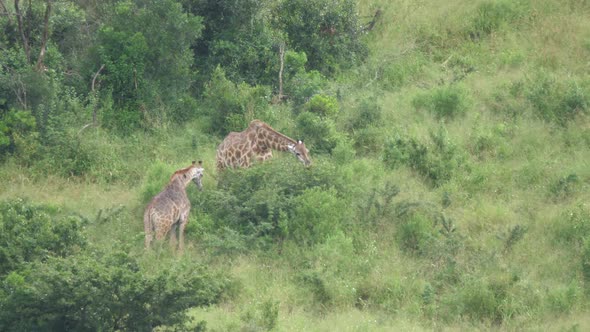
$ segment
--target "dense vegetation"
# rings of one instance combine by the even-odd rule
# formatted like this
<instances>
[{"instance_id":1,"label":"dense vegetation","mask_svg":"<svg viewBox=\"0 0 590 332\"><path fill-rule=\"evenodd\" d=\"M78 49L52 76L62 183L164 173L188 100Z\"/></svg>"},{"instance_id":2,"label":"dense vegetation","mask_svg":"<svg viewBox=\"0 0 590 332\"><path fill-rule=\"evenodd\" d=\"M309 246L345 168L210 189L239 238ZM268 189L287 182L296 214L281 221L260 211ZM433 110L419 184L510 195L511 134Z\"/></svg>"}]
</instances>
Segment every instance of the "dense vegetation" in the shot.
<instances>
[{"instance_id":1,"label":"dense vegetation","mask_svg":"<svg viewBox=\"0 0 590 332\"><path fill-rule=\"evenodd\" d=\"M242 0L40 0L32 1L0 1L0 321L0 331L73 330L347 331L459 329L542 330L590 330L590 63L590 3L582 0L422 0ZM163 243L149 251L143 250L143 209L174 171L202 158L206 171L203 192L187 187L192 206L183 255ZM272 160L245 170L215 171L215 148L229 131L242 130L256 117L293 138L304 138L314 164L306 169L292 157L278 152Z\"/></svg>"}]
</instances>

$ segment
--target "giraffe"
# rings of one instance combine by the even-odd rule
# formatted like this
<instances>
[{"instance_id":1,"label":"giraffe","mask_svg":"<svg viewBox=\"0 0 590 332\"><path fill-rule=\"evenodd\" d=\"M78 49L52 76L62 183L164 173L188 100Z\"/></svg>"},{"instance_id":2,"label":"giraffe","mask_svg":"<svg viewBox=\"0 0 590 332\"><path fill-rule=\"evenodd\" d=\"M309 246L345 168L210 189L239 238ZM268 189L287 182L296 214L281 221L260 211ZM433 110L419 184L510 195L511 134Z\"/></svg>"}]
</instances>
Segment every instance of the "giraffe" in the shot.
<instances>
[{"instance_id":1,"label":"giraffe","mask_svg":"<svg viewBox=\"0 0 590 332\"><path fill-rule=\"evenodd\" d=\"M144 213L145 248L148 249L154 237L158 240L163 239L172 229L172 234L170 234L170 242L173 247L176 247L176 240L179 239L179 248L182 252L184 242L183 235L184 230L187 223L191 205L186 193L186 188L192 180L201 191L202 189L202 179L204 171L201 160L196 165L194 160L190 166L176 171L172 176L165 189L155 196L147 206Z\"/></svg>"},{"instance_id":2,"label":"giraffe","mask_svg":"<svg viewBox=\"0 0 590 332\"><path fill-rule=\"evenodd\" d=\"M285 151L289 151L299 159L306 167L312 163L309 157L309 152L301 140L296 141L278 132L267 124L259 120L252 120L249 125L248 128L241 132L230 132L218 147L216 157L218 171L228 168L246 168L250 167L253 160L264 161L272 158L272 150Z\"/></svg>"}]
</instances>

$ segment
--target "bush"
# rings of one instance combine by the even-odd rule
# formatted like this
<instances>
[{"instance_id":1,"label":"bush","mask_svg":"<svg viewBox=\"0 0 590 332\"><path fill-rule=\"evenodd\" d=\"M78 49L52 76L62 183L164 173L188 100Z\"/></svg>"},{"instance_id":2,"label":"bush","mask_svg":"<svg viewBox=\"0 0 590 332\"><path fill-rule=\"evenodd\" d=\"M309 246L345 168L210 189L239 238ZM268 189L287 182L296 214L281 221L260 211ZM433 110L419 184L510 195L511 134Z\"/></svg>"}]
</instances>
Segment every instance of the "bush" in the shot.
<instances>
[{"instance_id":1,"label":"bush","mask_svg":"<svg viewBox=\"0 0 590 332\"><path fill-rule=\"evenodd\" d=\"M203 108L200 112L209 118L210 124L209 130L213 133L224 135L232 131L240 131L244 130L252 119L260 117L264 117L268 109L268 104L270 93L266 87L261 86L253 87L245 83L236 84L226 78L225 72L221 67L217 67L213 74L211 79L205 86L203 97Z\"/></svg>"},{"instance_id":2,"label":"bush","mask_svg":"<svg viewBox=\"0 0 590 332\"><path fill-rule=\"evenodd\" d=\"M218 179L218 189L201 192L200 200L193 205L194 209L206 214L216 222L203 235L212 246L221 252L232 252L244 247L253 248L265 247L288 236L300 240L303 235L293 235L305 233L306 228L298 229L293 220L298 220L297 212L314 214L307 205L310 196L316 195L325 204L318 207L317 215L311 217L323 224L325 216L327 223L335 222L334 217L325 214L333 214L334 205L339 206L334 197L346 185L331 165L315 160L312 168L304 168L293 158L285 156L285 158L275 158L247 169L226 169ZM326 234L312 235L314 241ZM304 221L305 227L313 227ZM319 229L324 232L323 226L319 225ZM223 242L227 242L227 248ZM334 188L332 192L329 188Z\"/></svg>"},{"instance_id":3,"label":"bush","mask_svg":"<svg viewBox=\"0 0 590 332\"><path fill-rule=\"evenodd\" d=\"M348 117L345 125L348 131L352 131L361 129L366 128L372 126L380 126L382 119L382 109L380 105L376 103L377 98L374 96L372 97L363 99L360 103L357 109L352 110L349 117Z\"/></svg>"},{"instance_id":4,"label":"bush","mask_svg":"<svg viewBox=\"0 0 590 332\"><path fill-rule=\"evenodd\" d=\"M37 127L35 117L28 111L10 110L0 115L0 158L4 157L9 154L21 153L26 151L20 151L17 142L21 140L31 141L35 144L38 136L36 129Z\"/></svg>"},{"instance_id":5,"label":"bush","mask_svg":"<svg viewBox=\"0 0 590 332\"><path fill-rule=\"evenodd\" d=\"M303 107L304 111L313 113L318 115L322 117L332 117L336 115L339 111L339 107L338 102L335 97L331 96L327 96L320 94L315 94Z\"/></svg>"},{"instance_id":6,"label":"bush","mask_svg":"<svg viewBox=\"0 0 590 332\"><path fill-rule=\"evenodd\" d=\"M334 122L330 119L323 119L318 115L308 112L302 112L296 119L297 129L309 148L314 153L320 152L329 153L333 150L341 139L339 134L336 129Z\"/></svg>"},{"instance_id":7,"label":"bush","mask_svg":"<svg viewBox=\"0 0 590 332\"><path fill-rule=\"evenodd\" d=\"M414 214L408 218L408 219L401 223L397 232L397 239L402 249L414 253L425 253L437 235L436 231L435 231L433 222L426 217L420 214Z\"/></svg>"},{"instance_id":8,"label":"bush","mask_svg":"<svg viewBox=\"0 0 590 332\"><path fill-rule=\"evenodd\" d=\"M549 190L551 197L555 200L565 199L572 196L574 194L579 191L580 183L581 182L577 174L573 173L566 176L562 177L550 185Z\"/></svg>"},{"instance_id":9,"label":"bush","mask_svg":"<svg viewBox=\"0 0 590 332\"><path fill-rule=\"evenodd\" d=\"M382 158L384 162L389 168L394 169L402 165L407 166L415 170L429 181L435 186L439 186L452 178L464 162L465 157L460 153L457 147L449 138L445 128L442 125L437 132L431 132L430 137L433 145L426 145L413 138L407 138L399 136L389 139L385 144Z\"/></svg>"},{"instance_id":10,"label":"bush","mask_svg":"<svg viewBox=\"0 0 590 332\"><path fill-rule=\"evenodd\" d=\"M304 71L300 71L287 79L285 85L285 93L292 102L293 100L294 107L298 107L306 102L314 95L320 92L327 84L327 80L320 72L313 70L308 72Z\"/></svg>"},{"instance_id":11,"label":"bush","mask_svg":"<svg viewBox=\"0 0 590 332\"><path fill-rule=\"evenodd\" d=\"M279 226L286 239L293 240L300 245L309 246L321 243L330 235L342 228L346 210L346 206L343 200L338 198L334 190L325 191L318 188L313 188L304 191L301 195L294 199L292 214L288 219L281 220Z\"/></svg>"},{"instance_id":12,"label":"bush","mask_svg":"<svg viewBox=\"0 0 590 332\"><path fill-rule=\"evenodd\" d=\"M40 260L43 261L52 256L66 256L77 249L84 248L87 243L84 228L86 221L76 216L62 216L55 207L35 205L21 199L0 203L0 244L0 277L20 268L26 263Z\"/></svg>"},{"instance_id":13,"label":"bush","mask_svg":"<svg viewBox=\"0 0 590 332\"><path fill-rule=\"evenodd\" d=\"M451 86L440 87L428 92L419 94L412 101L413 106L418 110L424 109L434 114L438 118L452 119L465 114L466 113L470 103L466 92L463 88L455 85L449 85Z\"/></svg>"},{"instance_id":14,"label":"bush","mask_svg":"<svg viewBox=\"0 0 590 332\"><path fill-rule=\"evenodd\" d=\"M136 258L128 254L128 248L123 250L117 249L107 254L95 251L81 255L75 255L64 258L52 258L44 263L34 263L21 272L14 272L4 278L0 292L0 330L67 330L94 331L103 329L125 331L152 331L154 327L162 325L173 326L187 321L186 310L192 307L208 305L218 302L228 284L226 277L210 275L202 266L170 262L152 273L143 270Z\"/></svg>"},{"instance_id":15,"label":"bush","mask_svg":"<svg viewBox=\"0 0 590 332\"><path fill-rule=\"evenodd\" d=\"M308 59L308 69L321 71L323 75L334 75L339 68L347 68L361 62L367 54L367 49L361 38L361 32L358 13L356 9L356 2L348 0L340 0L334 1L329 4L322 0L289 0L281 2L276 8L277 12L273 16L277 18L275 24L279 30L284 31L288 38L288 44L299 52L304 51Z\"/></svg>"},{"instance_id":16,"label":"bush","mask_svg":"<svg viewBox=\"0 0 590 332\"><path fill-rule=\"evenodd\" d=\"M580 114L587 114L590 109L590 82L579 82L573 79L569 79L565 80L543 72L539 72L527 84L527 88L525 92L526 97L532 106L534 114L545 121L552 122L562 125L566 125Z\"/></svg>"}]
</instances>

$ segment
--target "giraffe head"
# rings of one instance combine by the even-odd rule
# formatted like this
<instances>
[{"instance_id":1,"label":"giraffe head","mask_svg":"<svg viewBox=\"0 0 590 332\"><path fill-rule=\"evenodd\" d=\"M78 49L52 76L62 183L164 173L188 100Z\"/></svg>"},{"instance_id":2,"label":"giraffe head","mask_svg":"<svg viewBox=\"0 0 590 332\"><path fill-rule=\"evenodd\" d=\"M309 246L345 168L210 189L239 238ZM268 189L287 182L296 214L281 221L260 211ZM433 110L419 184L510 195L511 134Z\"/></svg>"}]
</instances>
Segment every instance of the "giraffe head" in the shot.
<instances>
[{"instance_id":1,"label":"giraffe head","mask_svg":"<svg viewBox=\"0 0 590 332\"><path fill-rule=\"evenodd\" d=\"M199 161L197 165L195 161L193 161L191 166L189 167L188 174L187 174L197 186L200 191L202 191L202 179L204 171L203 167L202 166L202 161Z\"/></svg>"},{"instance_id":2,"label":"giraffe head","mask_svg":"<svg viewBox=\"0 0 590 332\"><path fill-rule=\"evenodd\" d=\"M307 166L311 165L311 160L309 157L309 152L304 143L302 140L298 140L295 145L288 145L288 150L295 155L298 159L300 161L306 166Z\"/></svg>"}]
</instances>

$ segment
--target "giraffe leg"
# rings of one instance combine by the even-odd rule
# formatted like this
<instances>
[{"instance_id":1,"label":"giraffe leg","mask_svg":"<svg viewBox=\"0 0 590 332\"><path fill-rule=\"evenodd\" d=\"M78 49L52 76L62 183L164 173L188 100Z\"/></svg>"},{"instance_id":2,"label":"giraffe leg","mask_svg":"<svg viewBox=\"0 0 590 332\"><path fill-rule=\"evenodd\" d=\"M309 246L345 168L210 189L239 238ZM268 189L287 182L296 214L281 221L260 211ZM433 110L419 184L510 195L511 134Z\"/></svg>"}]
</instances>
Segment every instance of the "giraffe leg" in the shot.
<instances>
[{"instance_id":1,"label":"giraffe leg","mask_svg":"<svg viewBox=\"0 0 590 332\"><path fill-rule=\"evenodd\" d=\"M176 249L177 243L177 236L178 226L178 222L173 224L172 225L170 231L170 246L174 249Z\"/></svg>"},{"instance_id":2,"label":"giraffe leg","mask_svg":"<svg viewBox=\"0 0 590 332\"><path fill-rule=\"evenodd\" d=\"M181 218L180 223L178 237L179 235L179 251L183 252L182 251L184 247L184 231L186 226L188 222L188 217L189 213L188 212L182 217Z\"/></svg>"}]
</instances>

